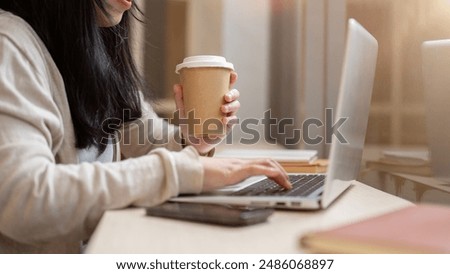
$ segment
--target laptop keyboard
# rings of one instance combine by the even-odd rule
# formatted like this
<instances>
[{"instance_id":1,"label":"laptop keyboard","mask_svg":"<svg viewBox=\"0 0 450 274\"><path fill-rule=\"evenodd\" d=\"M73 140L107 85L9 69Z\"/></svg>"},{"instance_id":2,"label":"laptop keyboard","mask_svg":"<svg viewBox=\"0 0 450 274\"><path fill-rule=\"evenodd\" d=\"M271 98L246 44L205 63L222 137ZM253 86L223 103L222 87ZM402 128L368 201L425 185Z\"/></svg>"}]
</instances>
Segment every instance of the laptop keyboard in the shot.
<instances>
[{"instance_id":1,"label":"laptop keyboard","mask_svg":"<svg viewBox=\"0 0 450 274\"><path fill-rule=\"evenodd\" d=\"M231 196L307 196L324 185L325 175L319 174L315 174L313 175L289 175L289 179L292 184L292 189L288 190L280 186L272 180L268 178L261 181L257 183L251 185L243 189L231 194Z\"/></svg>"}]
</instances>

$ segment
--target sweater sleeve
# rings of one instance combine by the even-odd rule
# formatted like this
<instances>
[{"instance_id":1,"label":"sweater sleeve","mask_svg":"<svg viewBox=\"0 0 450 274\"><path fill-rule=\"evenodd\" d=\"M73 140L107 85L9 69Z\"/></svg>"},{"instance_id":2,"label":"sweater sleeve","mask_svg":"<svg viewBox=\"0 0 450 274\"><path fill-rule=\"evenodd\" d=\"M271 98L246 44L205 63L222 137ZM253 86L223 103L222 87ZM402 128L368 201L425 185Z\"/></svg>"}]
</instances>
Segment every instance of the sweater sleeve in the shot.
<instances>
[{"instance_id":1,"label":"sweater sleeve","mask_svg":"<svg viewBox=\"0 0 450 274\"><path fill-rule=\"evenodd\" d=\"M163 147L172 151L180 151L183 147L179 127L170 124L165 120L159 117L153 110L149 103L141 99L143 114L141 118L129 123L125 124L120 131L119 137L121 153L126 158L131 158L145 155L154 149Z\"/></svg>"},{"instance_id":2,"label":"sweater sleeve","mask_svg":"<svg viewBox=\"0 0 450 274\"><path fill-rule=\"evenodd\" d=\"M150 104L142 99L143 113L141 118L124 125L119 132L119 140L122 157L126 159L145 155L154 149L163 147L172 151L178 151L187 146L185 139L184 141L179 127L169 123L164 119L160 118L154 111ZM204 156L213 157L215 152L215 147L207 153L200 156Z\"/></svg>"},{"instance_id":3,"label":"sweater sleeve","mask_svg":"<svg viewBox=\"0 0 450 274\"><path fill-rule=\"evenodd\" d=\"M64 134L61 115L52 97L45 74L45 69L40 69L40 63L33 58L29 58L26 53L8 37L0 35L0 126L0 233L16 241L29 244L39 244L55 242L70 242L82 240L89 237L105 210L121 208L131 205L144 206L151 206L162 202L181 193L197 193L202 190L203 172L196 151L191 147L174 153L162 148L154 150L146 156L108 164L95 163L71 164L58 164L55 158L64 140Z\"/></svg>"}]
</instances>

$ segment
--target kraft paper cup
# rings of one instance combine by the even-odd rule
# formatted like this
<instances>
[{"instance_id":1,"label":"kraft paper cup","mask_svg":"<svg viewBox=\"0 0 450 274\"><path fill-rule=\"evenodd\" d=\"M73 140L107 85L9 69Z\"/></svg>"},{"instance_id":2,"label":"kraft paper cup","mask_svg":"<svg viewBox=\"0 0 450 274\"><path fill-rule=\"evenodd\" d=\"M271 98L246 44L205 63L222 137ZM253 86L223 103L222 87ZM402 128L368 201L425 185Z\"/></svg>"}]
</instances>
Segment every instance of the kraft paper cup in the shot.
<instances>
[{"instance_id":1,"label":"kraft paper cup","mask_svg":"<svg viewBox=\"0 0 450 274\"><path fill-rule=\"evenodd\" d=\"M222 122L223 115L220 108L224 103L224 97L230 88L230 79L231 73L234 69L233 64L227 62L225 57L202 55L189 57L184 59L183 63L176 66L176 73L180 74L180 81L183 86L183 95L186 114L188 117L187 122L189 130L189 135L197 137L221 135L226 134L226 130Z\"/></svg>"}]
</instances>

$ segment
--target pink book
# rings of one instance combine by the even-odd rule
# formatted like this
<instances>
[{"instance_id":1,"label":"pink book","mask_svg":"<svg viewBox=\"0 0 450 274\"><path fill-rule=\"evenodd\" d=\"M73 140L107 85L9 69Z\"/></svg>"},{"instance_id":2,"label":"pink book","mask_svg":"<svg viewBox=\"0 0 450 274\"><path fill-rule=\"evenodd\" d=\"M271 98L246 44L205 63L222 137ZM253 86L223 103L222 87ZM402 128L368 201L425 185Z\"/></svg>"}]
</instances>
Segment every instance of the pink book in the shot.
<instances>
[{"instance_id":1,"label":"pink book","mask_svg":"<svg viewBox=\"0 0 450 274\"><path fill-rule=\"evenodd\" d=\"M409 207L376 217L348 225L329 230L311 233L302 237L301 244L312 252L323 253L426 253L434 254L435 253L450 253L450 207L437 205L429 205L423 204Z\"/></svg>"}]
</instances>

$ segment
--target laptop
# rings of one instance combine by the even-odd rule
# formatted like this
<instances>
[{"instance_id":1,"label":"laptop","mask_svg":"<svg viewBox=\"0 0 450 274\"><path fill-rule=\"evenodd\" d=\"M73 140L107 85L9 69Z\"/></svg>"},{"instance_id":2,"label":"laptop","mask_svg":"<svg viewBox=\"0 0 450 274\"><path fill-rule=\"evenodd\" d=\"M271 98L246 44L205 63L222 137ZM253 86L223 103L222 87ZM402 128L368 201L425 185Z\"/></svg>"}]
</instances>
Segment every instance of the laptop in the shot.
<instances>
[{"instance_id":1,"label":"laptop","mask_svg":"<svg viewBox=\"0 0 450 274\"><path fill-rule=\"evenodd\" d=\"M450 110L449 106L450 100L450 39L448 40L441 40L427 41L422 44L422 68L423 84L425 96L426 124L431 169L435 178L445 181L450 181Z\"/></svg>"},{"instance_id":2,"label":"laptop","mask_svg":"<svg viewBox=\"0 0 450 274\"><path fill-rule=\"evenodd\" d=\"M334 135L331 144L328 169L326 174L289 174L290 180L293 185L292 190L286 190L279 186L268 178L251 178L237 185L224 188L214 192L198 195L182 196L171 199L170 201L221 204L244 206L269 207L288 209L310 210L326 208L351 185L351 181L356 179L359 172L368 119L378 51L378 44L375 38L354 19L349 19L348 24L346 47L337 106L335 115L336 119L347 118L343 125L338 129L347 142L340 142Z\"/></svg>"}]
</instances>

